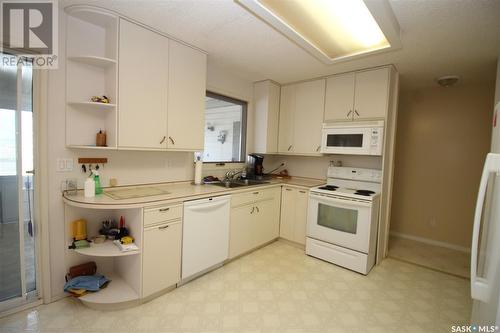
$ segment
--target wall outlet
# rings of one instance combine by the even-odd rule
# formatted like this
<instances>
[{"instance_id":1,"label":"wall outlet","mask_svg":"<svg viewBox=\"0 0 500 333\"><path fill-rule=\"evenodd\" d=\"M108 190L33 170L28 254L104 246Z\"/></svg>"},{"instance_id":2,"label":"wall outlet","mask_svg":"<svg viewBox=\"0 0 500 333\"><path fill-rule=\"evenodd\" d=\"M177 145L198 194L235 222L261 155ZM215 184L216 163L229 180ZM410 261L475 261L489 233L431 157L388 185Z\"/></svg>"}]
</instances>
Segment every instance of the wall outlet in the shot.
<instances>
[{"instance_id":1,"label":"wall outlet","mask_svg":"<svg viewBox=\"0 0 500 333\"><path fill-rule=\"evenodd\" d=\"M56 163L56 171L59 172L69 172L73 171L74 164L74 160L71 158L57 158Z\"/></svg>"}]
</instances>

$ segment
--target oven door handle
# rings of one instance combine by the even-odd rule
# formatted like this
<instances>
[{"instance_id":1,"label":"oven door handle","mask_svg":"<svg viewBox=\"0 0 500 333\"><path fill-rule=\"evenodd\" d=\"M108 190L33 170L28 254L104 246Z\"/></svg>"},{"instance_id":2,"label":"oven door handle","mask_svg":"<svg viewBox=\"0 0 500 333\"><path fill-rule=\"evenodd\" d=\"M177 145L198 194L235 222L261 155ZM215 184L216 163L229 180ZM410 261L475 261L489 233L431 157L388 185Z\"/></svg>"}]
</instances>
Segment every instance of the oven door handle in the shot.
<instances>
[{"instance_id":1,"label":"oven door handle","mask_svg":"<svg viewBox=\"0 0 500 333\"><path fill-rule=\"evenodd\" d=\"M324 195L314 193L310 193L310 199L314 200L320 203L327 204L327 205L338 204L343 206L370 207L372 206L372 202L365 201L361 201L354 199L347 198L343 199L335 197Z\"/></svg>"}]
</instances>

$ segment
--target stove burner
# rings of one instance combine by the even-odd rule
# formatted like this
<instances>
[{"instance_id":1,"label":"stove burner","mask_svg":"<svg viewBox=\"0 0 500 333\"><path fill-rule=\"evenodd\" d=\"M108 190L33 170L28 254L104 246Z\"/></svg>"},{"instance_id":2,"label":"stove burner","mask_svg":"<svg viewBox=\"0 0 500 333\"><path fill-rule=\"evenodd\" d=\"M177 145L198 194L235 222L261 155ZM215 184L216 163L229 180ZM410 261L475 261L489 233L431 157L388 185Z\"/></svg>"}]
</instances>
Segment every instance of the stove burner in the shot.
<instances>
[{"instance_id":1,"label":"stove burner","mask_svg":"<svg viewBox=\"0 0 500 333\"><path fill-rule=\"evenodd\" d=\"M355 190L357 191L353 194L365 196L370 196L376 193L374 191L366 190Z\"/></svg>"},{"instance_id":2,"label":"stove burner","mask_svg":"<svg viewBox=\"0 0 500 333\"><path fill-rule=\"evenodd\" d=\"M338 186L331 185L327 185L325 186L320 187L317 189L332 191L336 191L334 190L338 189Z\"/></svg>"}]
</instances>

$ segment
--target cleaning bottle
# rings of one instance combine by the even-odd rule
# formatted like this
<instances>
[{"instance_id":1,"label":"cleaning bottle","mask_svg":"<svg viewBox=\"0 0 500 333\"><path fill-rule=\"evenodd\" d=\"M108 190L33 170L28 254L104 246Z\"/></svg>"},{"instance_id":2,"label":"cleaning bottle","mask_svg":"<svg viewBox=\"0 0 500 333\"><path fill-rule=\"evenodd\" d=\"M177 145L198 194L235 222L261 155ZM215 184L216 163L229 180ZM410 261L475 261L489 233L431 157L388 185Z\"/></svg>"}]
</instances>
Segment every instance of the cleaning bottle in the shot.
<instances>
[{"instance_id":1,"label":"cleaning bottle","mask_svg":"<svg viewBox=\"0 0 500 333\"><path fill-rule=\"evenodd\" d=\"M87 198L94 197L96 192L95 183L91 173L91 175L85 180L84 185L84 196Z\"/></svg>"},{"instance_id":2,"label":"cleaning bottle","mask_svg":"<svg viewBox=\"0 0 500 333\"><path fill-rule=\"evenodd\" d=\"M102 188L100 180L99 173L96 169L93 173L94 175L95 190L95 194L102 194L103 191Z\"/></svg>"}]
</instances>

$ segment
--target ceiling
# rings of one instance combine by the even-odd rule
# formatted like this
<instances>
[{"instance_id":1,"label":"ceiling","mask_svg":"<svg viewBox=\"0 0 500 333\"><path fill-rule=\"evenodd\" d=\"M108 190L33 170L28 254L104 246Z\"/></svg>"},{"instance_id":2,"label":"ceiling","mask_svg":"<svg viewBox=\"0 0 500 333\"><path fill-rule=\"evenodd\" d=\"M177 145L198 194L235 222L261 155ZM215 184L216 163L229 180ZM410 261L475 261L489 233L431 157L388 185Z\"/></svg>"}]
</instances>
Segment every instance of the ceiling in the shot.
<instances>
[{"instance_id":1,"label":"ceiling","mask_svg":"<svg viewBox=\"0 0 500 333\"><path fill-rule=\"evenodd\" d=\"M388 0L402 29L402 49L330 65L325 65L278 32L231 0L86 0L59 0L64 5L85 3L111 9L207 51L209 64L228 69L240 77L252 81L271 79L281 83L287 83L337 73L387 64L394 64L400 73L403 89L413 89L433 85L436 77L453 74L460 75L464 84L493 83L496 76L496 60L500 54L500 0Z\"/></svg>"}]
</instances>

